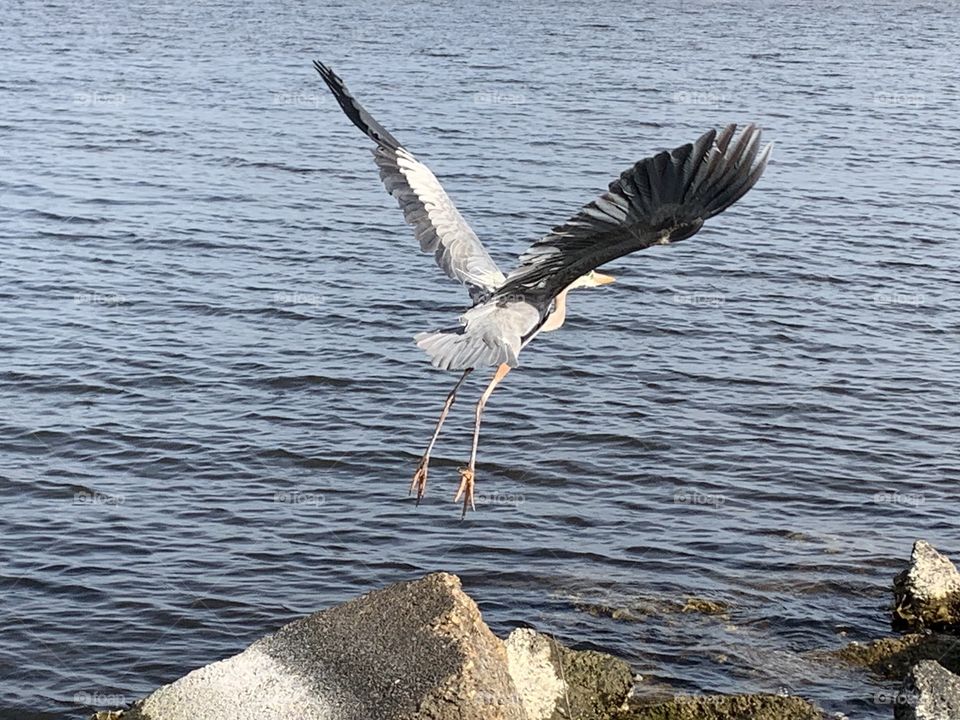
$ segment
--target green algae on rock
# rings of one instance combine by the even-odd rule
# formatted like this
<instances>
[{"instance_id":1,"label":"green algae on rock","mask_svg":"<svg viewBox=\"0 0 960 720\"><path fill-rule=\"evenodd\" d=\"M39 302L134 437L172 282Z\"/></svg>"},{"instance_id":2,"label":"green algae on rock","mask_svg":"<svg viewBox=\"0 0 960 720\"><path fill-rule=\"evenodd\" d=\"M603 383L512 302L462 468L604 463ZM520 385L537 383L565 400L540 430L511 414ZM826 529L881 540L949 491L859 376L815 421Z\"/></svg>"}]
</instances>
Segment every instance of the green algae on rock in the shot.
<instances>
[{"instance_id":1,"label":"green algae on rock","mask_svg":"<svg viewBox=\"0 0 960 720\"><path fill-rule=\"evenodd\" d=\"M556 649L559 663L568 686L567 699L571 715L557 715L556 717L574 717L580 720L588 720L605 718L610 708L619 705L628 694L633 684L633 675L629 665L625 662L606 654L594 651L576 651L557 644Z\"/></svg>"},{"instance_id":2,"label":"green algae on rock","mask_svg":"<svg viewBox=\"0 0 960 720\"><path fill-rule=\"evenodd\" d=\"M680 611L684 613L699 613L707 615L727 615L730 608L728 603L721 601L713 601L708 599L695 597L688 597L684 605Z\"/></svg>"},{"instance_id":3,"label":"green algae on rock","mask_svg":"<svg viewBox=\"0 0 960 720\"><path fill-rule=\"evenodd\" d=\"M802 698L791 696L757 694L750 695L679 696L667 701L646 705L632 706L611 716L610 720L746 720L824 720L824 715L818 708Z\"/></svg>"},{"instance_id":4,"label":"green algae on rock","mask_svg":"<svg viewBox=\"0 0 960 720\"><path fill-rule=\"evenodd\" d=\"M689 595L683 602L672 600L653 600L637 599L622 605L614 605L574 599L574 607L596 617L607 617L617 621L632 622L641 622L652 616L657 617L693 613L711 616L727 616L731 605L725 601L713 600Z\"/></svg>"},{"instance_id":5,"label":"green algae on rock","mask_svg":"<svg viewBox=\"0 0 960 720\"><path fill-rule=\"evenodd\" d=\"M840 649L818 654L823 657L835 659L854 666L865 668L886 679L899 680L906 676L911 667L924 660L935 660L954 673L960 673L960 643L954 636L935 634L909 634L899 638L884 638L865 643L852 643Z\"/></svg>"}]
</instances>

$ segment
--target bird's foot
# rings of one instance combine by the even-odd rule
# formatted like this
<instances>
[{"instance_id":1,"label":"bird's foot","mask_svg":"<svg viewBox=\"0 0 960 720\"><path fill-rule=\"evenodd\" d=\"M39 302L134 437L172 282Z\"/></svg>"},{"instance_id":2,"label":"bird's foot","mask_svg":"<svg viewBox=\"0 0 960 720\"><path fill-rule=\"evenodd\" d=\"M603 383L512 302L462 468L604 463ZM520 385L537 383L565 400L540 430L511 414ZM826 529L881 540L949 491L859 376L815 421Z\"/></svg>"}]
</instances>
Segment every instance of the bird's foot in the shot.
<instances>
[{"instance_id":1,"label":"bird's foot","mask_svg":"<svg viewBox=\"0 0 960 720\"><path fill-rule=\"evenodd\" d=\"M428 474L429 457L425 455L421 459L415 471L409 490L409 494L416 493L416 503L418 506L425 492Z\"/></svg>"},{"instance_id":2,"label":"bird's foot","mask_svg":"<svg viewBox=\"0 0 960 720\"><path fill-rule=\"evenodd\" d=\"M475 482L474 469L471 467L458 469L462 479L453 502L458 502L463 495L463 505L462 518L465 517L467 510L471 509L475 510L474 497L474 486Z\"/></svg>"}]
</instances>

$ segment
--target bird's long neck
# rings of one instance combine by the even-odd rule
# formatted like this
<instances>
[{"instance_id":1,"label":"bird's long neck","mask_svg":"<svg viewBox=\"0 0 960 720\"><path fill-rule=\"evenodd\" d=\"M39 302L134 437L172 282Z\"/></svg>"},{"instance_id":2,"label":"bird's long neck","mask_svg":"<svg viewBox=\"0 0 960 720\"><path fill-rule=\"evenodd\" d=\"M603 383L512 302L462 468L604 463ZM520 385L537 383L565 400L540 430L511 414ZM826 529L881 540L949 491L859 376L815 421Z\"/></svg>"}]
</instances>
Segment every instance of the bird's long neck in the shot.
<instances>
[{"instance_id":1,"label":"bird's long neck","mask_svg":"<svg viewBox=\"0 0 960 720\"><path fill-rule=\"evenodd\" d=\"M566 306L566 298L569 288L562 291L555 299L554 309L544 324L541 328L541 332L547 332L555 330L562 326L565 320Z\"/></svg>"}]
</instances>

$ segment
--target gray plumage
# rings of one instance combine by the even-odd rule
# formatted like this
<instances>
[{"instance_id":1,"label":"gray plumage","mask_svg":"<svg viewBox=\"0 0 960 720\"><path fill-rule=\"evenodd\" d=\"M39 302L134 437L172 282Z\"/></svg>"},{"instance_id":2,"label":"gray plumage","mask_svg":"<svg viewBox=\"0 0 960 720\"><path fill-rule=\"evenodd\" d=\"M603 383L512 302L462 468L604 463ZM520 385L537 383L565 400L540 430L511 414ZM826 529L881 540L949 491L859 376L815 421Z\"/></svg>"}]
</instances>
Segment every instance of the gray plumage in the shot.
<instances>
[{"instance_id":1,"label":"gray plumage","mask_svg":"<svg viewBox=\"0 0 960 720\"><path fill-rule=\"evenodd\" d=\"M760 129L748 124L735 138L736 124L705 133L698 140L640 161L611 183L608 190L567 221L536 242L521 255L516 269L504 276L433 174L365 111L334 72L320 62L313 63L349 119L378 145L373 153L386 189L395 197L424 252L433 252L438 265L451 277L466 285L475 304L460 317L460 326L416 335L417 345L427 352L436 368L464 370L485 365L517 365L519 352L539 331L554 310L556 301L580 277L617 258L653 245L680 241L694 235L706 220L729 207L753 187L765 169L772 146L760 150Z\"/></svg>"},{"instance_id":2,"label":"gray plumage","mask_svg":"<svg viewBox=\"0 0 960 720\"><path fill-rule=\"evenodd\" d=\"M518 364L518 356L524 344L529 341L543 320L541 310L533 304L518 298L505 301L491 299L477 304L460 317L461 327L417 334L415 338L417 345L429 355L434 365L439 368L464 370L468 368L505 364L515 368Z\"/></svg>"},{"instance_id":3,"label":"gray plumage","mask_svg":"<svg viewBox=\"0 0 960 720\"><path fill-rule=\"evenodd\" d=\"M437 264L450 277L464 284L474 300L495 290L506 279L476 235L465 221L432 172L369 115L349 92L340 78L329 67L315 61L314 65L334 95L342 109L355 125L378 144L373 153L375 162L379 166L381 179L387 190L397 201L406 221L412 226L422 251L434 253Z\"/></svg>"}]
</instances>

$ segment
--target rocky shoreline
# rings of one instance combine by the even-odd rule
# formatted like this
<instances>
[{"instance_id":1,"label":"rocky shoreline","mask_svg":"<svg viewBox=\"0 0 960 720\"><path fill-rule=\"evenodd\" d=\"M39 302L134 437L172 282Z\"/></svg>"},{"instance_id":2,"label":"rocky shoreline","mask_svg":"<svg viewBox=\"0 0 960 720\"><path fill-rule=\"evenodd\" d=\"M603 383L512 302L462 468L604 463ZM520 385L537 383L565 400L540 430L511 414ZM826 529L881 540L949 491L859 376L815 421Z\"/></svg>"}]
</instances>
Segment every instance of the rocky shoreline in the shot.
<instances>
[{"instance_id":1,"label":"rocky shoreline","mask_svg":"<svg viewBox=\"0 0 960 720\"><path fill-rule=\"evenodd\" d=\"M827 716L807 699L786 695L678 696L662 700L633 696L634 676L627 662L601 652L570 649L549 636L524 627L513 631L505 640L495 636L485 624L474 601L463 592L457 576L436 572L418 580L395 584L293 622L254 643L240 654L198 669L123 709L95 713L94 720L368 720L403 718L413 720L719 720L824 720ZM823 653L824 661L845 663L902 683L893 708L894 720L960 720L960 575L952 562L923 540L914 544L910 566L895 579L892 627L907 634Z\"/></svg>"},{"instance_id":2,"label":"rocky shoreline","mask_svg":"<svg viewBox=\"0 0 960 720\"><path fill-rule=\"evenodd\" d=\"M909 567L894 579L891 625L894 630L907 633L898 638L882 638L866 644L854 643L828 654L838 660L866 669L882 678L901 682L900 692L892 699L895 720L960 720L960 573L952 562L927 542L921 540L914 543Z\"/></svg>"}]
</instances>

